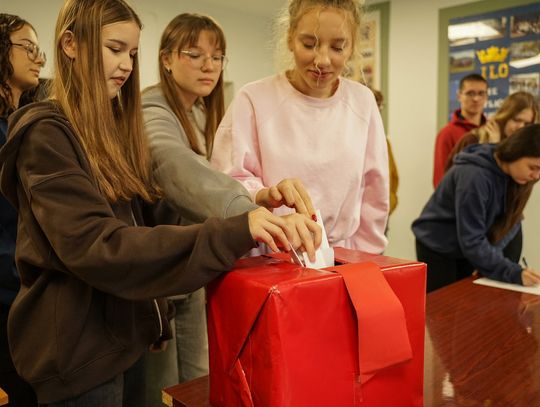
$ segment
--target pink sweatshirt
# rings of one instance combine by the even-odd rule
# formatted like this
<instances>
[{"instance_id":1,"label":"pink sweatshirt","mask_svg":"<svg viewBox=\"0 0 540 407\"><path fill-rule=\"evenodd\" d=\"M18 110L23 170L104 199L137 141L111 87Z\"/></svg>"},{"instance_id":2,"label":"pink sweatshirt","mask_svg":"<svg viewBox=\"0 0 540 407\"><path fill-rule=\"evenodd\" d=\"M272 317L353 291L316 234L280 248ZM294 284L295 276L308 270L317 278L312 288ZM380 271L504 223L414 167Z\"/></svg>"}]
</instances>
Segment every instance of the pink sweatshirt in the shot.
<instances>
[{"instance_id":1,"label":"pink sweatshirt","mask_svg":"<svg viewBox=\"0 0 540 407\"><path fill-rule=\"evenodd\" d=\"M342 77L338 88L332 97L325 99L309 97L296 90L289 82L283 73L248 84L241 89L226 113L217 131L212 158L212 162L215 167L240 181L254 197L258 190L278 183L285 178L300 178L310 194L316 209L320 209L331 246L339 246L380 254L385 248L387 241L384 235L389 209L389 184L387 146L381 118L373 95L367 87ZM278 208L273 213L281 214L288 212L290 208Z\"/></svg>"}]
</instances>

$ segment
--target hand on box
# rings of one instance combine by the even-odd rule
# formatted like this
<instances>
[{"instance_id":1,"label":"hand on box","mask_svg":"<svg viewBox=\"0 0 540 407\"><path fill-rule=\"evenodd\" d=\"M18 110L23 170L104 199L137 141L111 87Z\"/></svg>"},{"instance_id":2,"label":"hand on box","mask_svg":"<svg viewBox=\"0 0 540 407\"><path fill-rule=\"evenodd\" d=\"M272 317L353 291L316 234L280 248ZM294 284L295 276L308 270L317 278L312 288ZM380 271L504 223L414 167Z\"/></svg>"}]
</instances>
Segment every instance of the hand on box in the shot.
<instances>
[{"instance_id":1,"label":"hand on box","mask_svg":"<svg viewBox=\"0 0 540 407\"><path fill-rule=\"evenodd\" d=\"M315 258L315 249L320 245L321 239L321 231L319 226L314 222L303 215L295 214L286 215L282 217L276 216L266 209L262 207L248 213L248 217L250 233L255 241L266 243L274 253L279 251L278 246L284 248L287 252L289 249L289 242L294 248L303 247L307 251L310 258Z\"/></svg>"},{"instance_id":2,"label":"hand on box","mask_svg":"<svg viewBox=\"0 0 540 407\"><path fill-rule=\"evenodd\" d=\"M284 179L274 186L268 188L264 188L257 192L256 196L255 203L270 209L279 207L283 205L296 209L296 212L307 216L313 218L315 211L309 194L299 179Z\"/></svg>"}]
</instances>

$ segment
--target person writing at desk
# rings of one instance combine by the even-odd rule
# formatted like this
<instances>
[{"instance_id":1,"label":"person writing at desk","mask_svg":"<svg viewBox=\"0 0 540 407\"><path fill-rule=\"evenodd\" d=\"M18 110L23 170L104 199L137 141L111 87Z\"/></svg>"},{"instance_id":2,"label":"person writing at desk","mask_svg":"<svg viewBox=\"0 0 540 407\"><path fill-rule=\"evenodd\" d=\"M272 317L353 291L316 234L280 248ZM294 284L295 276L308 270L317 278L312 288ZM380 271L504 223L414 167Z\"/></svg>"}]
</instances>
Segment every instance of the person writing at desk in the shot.
<instances>
[{"instance_id":1,"label":"person writing at desk","mask_svg":"<svg viewBox=\"0 0 540 407\"><path fill-rule=\"evenodd\" d=\"M445 176L424 208L419 218L413 222L412 229L416 239L417 259L428 264L427 288L429 292L468 276L476 269L484 276L501 281L531 286L540 283L540 273L529 267L522 268L519 264L505 257L502 250L517 233L524 208L535 184L540 178L540 124L534 124L520 129L497 145L489 144L472 145L456 156L452 167Z\"/></svg>"}]
</instances>

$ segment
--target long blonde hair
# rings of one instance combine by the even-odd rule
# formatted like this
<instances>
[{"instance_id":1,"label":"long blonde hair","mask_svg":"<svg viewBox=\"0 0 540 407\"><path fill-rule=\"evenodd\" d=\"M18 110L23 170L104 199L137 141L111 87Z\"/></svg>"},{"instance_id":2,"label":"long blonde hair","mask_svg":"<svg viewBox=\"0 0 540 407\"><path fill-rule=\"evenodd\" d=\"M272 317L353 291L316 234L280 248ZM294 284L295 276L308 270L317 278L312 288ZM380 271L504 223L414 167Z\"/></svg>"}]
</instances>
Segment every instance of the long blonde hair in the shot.
<instances>
[{"instance_id":1,"label":"long blonde hair","mask_svg":"<svg viewBox=\"0 0 540 407\"><path fill-rule=\"evenodd\" d=\"M361 20L364 10L363 11L364 0L290 0L281 10L276 19L274 26L274 36L277 41L274 49L276 70L281 71L291 69L294 65L294 58L288 47L289 39L294 32L301 18L306 14L315 9L335 9L341 11L344 15L352 30L352 53L349 59L348 64L360 58L360 54L358 46L361 30ZM346 66L350 69L350 65Z\"/></svg>"},{"instance_id":2,"label":"long blonde hair","mask_svg":"<svg viewBox=\"0 0 540 407\"><path fill-rule=\"evenodd\" d=\"M183 105L177 91L178 86L173 77L167 70L164 64L162 56L191 47L196 46L201 32L206 30L215 36L216 45L226 54L226 42L224 34L220 26L210 17L197 14L184 13L177 16L168 24L163 33L160 41L159 62L160 83L165 99L179 120L190 144L191 149L198 154L202 154L202 150L199 146L195 131L186 113L186 109ZM203 98L206 112L206 125L204 133L206 144L206 157L210 160L216 130L225 112L224 101L223 72L221 72L217 84L209 95Z\"/></svg>"},{"instance_id":3,"label":"long blonde hair","mask_svg":"<svg viewBox=\"0 0 540 407\"><path fill-rule=\"evenodd\" d=\"M133 60L133 70L118 95L111 100L108 94L103 66L102 45L102 29L105 25L121 22L134 22L141 28L141 21L129 5L122 0L66 0L57 20L55 35L56 48L55 52L56 70L52 86L52 97L57 100L74 129L86 155L99 190L111 203L120 200L129 200L138 195L147 201L153 201L162 194L152 180L149 150L143 132L139 78L139 66L137 56ZM73 60L63 51L62 38L65 32L70 30L76 43L76 56Z\"/></svg>"}]
</instances>

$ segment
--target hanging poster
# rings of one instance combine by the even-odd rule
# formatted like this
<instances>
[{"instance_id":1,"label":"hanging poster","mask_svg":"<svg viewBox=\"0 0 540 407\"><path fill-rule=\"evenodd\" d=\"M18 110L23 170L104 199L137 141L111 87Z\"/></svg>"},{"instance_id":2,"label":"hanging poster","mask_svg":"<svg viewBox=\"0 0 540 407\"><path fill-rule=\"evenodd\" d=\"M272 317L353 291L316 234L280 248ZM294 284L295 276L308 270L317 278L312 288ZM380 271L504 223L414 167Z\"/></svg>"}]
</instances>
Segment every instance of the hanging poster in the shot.
<instances>
[{"instance_id":1,"label":"hanging poster","mask_svg":"<svg viewBox=\"0 0 540 407\"><path fill-rule=\"evenodd\" d=\"M358 47L361 51L361 55L358 61L353 62L351 78L376 89L381 89L381 70L380 66L381 50L381 35L380 10L373 10L366 14L363 19Z\"/></svg>"},{"instance_id":2,"label":"hanging poster","mask_svg":"<svg viewBox=\"0 0 540 407\"><path fill-rule=\"evenodd\" d=\"M540 3L536 2L531 4L473 16L458 18L450 20L448 28L449 56L449 118L459 106L457 95L460 80L463 76L473 73L481 74L488 82L488 99L485 110L487 115L495 112L509 94L520 90L530 92L540 99Z\"/></svg>"}]
</instances>

